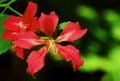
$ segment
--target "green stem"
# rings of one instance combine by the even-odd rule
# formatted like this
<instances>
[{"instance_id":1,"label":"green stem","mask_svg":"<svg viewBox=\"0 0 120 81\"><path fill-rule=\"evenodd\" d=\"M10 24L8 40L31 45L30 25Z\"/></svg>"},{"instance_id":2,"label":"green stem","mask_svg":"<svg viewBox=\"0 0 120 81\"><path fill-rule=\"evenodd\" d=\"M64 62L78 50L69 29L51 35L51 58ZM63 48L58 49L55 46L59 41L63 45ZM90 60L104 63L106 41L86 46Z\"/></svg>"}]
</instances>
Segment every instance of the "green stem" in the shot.
<instances>
[{"instance_id":1,"label":"green stem","mask_svg":"<svg viewBox=\"0 0 120 81\"><path fill-rule=\"evenodd\" d=\"M0 4L0 7L5 7L15 2L17 0L12 0L9 2L4 4Z\"/></svg>"},{"instance_id":2,"label":"green stem","mask_svg":"<svg viewBox=\"0 0 120 81\"><path fill-rule=\"evenodd\" d=\"M21 16L23 15L11 7L10 6L6 7L8 8L15 13L20 16Z\"/></svg>"},{"instance_id":3,"label":"green stem","mask_svg":"<svg viewBox=\"0 0 120 81\"><path fill-rule=\"evenodd\" d=\"M2 12L1 11L2 15L6 10L7 8L6 6Z\"/></svg>"},{"instance_id":4,"label":"green stem","mask_svg":"<svg viewBox=\"0 0 120 81\"><path fill-rule=\"evenodd\" d=\"M40 37L43 39L50 39L47 37Z\"/></svg>"},{"instance_id":5,"label":"green stem","mask_svg":"<svg viewBox=\"0 0 120 81\"><path fill-rule=\"evenodd\" d=\"M8 8L15 13L20 16L22 16L22 14L17 11L10 6L12 3L16 1L17 0L12 0L9 2L4 4L0 4L0 7L5 7L5 9L1 12L4 13L5 12L7 8Z\"/></svg>"}]
</instances>

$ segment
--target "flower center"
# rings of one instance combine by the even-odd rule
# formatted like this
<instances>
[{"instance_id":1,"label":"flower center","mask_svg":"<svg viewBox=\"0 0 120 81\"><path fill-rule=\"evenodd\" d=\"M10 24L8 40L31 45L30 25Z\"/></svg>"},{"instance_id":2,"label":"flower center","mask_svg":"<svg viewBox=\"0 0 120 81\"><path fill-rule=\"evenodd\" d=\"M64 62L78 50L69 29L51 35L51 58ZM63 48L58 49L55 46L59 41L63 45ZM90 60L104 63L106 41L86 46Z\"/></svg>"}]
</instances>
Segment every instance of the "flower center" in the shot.
<instances>
[{"instance_id":1,"label":"flower center","mask_svg":"<svg viewBox=\"0 0 120 81\"><path fill-rule=\"evenodd\" d=\"M27 27L21 20L18 24L19 28L20 26L21 31L26 31L27 29Z\"/></svg>"},{"instance_id":2,"label":"flower center","mask_svg":"<svg viewBox=\"0 0 120 81\"><path fill-rule=\"evenodd\" d=\"M57 54L58 51L54 40L52 39L48 40L48 43L47 43L49 46L50 52L54 54Z\"/></svg>"}]
</instances>

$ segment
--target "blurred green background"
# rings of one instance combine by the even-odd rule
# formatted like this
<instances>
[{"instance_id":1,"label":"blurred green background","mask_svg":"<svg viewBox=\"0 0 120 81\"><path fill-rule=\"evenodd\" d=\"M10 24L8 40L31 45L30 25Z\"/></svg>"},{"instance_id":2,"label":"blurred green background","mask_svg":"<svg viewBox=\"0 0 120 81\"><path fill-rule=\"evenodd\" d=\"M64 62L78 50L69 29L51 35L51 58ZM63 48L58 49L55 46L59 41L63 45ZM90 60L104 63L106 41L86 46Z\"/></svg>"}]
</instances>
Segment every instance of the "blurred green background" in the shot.
<instances>
[{"instance_id":1,"label":"blurred green background","mask_svg":"<svg viewBox=\"0 0 120 81\"><path fill-rule=\"evenodd\" d=\"M0 81L120 81L120 6L119 1L115 0L92 0L94 1L88 0L18 0L10 6L14 7L13 8L22 13L24 13L25 8L27 7L27 3L30 1L36 2L37 3L39 8L38 9L37 16L39 17L41 12L43 12L47 14L52 11L55 11L56 13L59 17L59 23L68 21L72 21L74 22L79 21L82 28L88 28L88 31L85 36L80 39L77 40L72 43L75 47L79 49L81 53L81 56L84 60L84 65L74 72L72 66L71 62L68 63L63 59L56 55L47 55L45 60L45 64L44 68L37 73L35 74L36 78L35 80L29 75L26 73L26 69L27 65L25 61L23 61L15 56L15 54L14 54L9 51L8 51L4 54L0 55ZM13 15L11 14L17 15L12 12L13 11L7 10L6 10L5 14L6 14ZM2 7L0 10L2 11Z\"/></svg>"}]
</instances>

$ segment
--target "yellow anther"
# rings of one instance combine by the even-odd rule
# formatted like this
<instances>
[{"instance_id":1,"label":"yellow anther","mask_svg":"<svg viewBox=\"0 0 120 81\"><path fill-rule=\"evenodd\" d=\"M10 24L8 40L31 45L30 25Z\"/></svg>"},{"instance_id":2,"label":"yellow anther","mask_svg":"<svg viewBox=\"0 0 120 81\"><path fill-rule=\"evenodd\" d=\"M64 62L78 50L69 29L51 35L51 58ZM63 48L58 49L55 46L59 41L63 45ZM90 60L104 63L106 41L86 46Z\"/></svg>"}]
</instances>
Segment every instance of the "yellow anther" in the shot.
<instances>
[{"instance_id":1,"label":"yellow anther","mask_svg":"<svg viewBox=\"0 0 120 81\"><path fill-rule=\"evenodd\" d=\"M58 52L57 48L55 44L55 42L52 38L51 40L48 40L49 48L51 53L56 54Z\"/></svg>"},{"instance_id":2,"label":"yellow anther","mask_svg":"<svg viewBox=\"0 0 120 81\"><path fill-rule=\"evenodd\" d=\"M21 20L18 24L18 25L21 29L22 31L26 31L27 28L26 24L25 26Z\"/></svg>"}]
</instances>

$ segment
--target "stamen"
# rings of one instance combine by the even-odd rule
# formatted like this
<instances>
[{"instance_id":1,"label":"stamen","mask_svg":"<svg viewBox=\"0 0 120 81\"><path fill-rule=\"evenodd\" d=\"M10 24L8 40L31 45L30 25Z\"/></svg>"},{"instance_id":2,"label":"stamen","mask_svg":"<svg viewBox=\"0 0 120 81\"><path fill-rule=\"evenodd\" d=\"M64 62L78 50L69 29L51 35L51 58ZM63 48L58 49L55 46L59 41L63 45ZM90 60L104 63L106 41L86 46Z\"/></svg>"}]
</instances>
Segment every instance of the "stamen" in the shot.
<instances>
[{"instance_id":1,"label":"stamen","mask_svg":"<svg viewBox=\"0 0 120 81\"><path fill-rule=\"evenodd\" d=\"M55 41L52 39L48 41L49 43L50 52L54 54L57 54L58 52L57 48L55 44Z\"/></svg>"},{"instance_id":2,"label":"stamen","mask_svg":"<svg viewBox=\"0 0 120 81\"><path fill-rule=\"evenodd\" d=\"M27 25L24 25L22 21L20 21L18 25L21 29L22 31L26 31L27 29Z\"/></svg>"},{"instance_id":3,"label":"stamen","mask_svg":"<svg viewBox=\"0 0 120 81\"><path fill-rule=\"evenodd\" d=\"M18 34L17 33L17 32L13 32L12 35Z\"/></svg>"}]
</instances>

